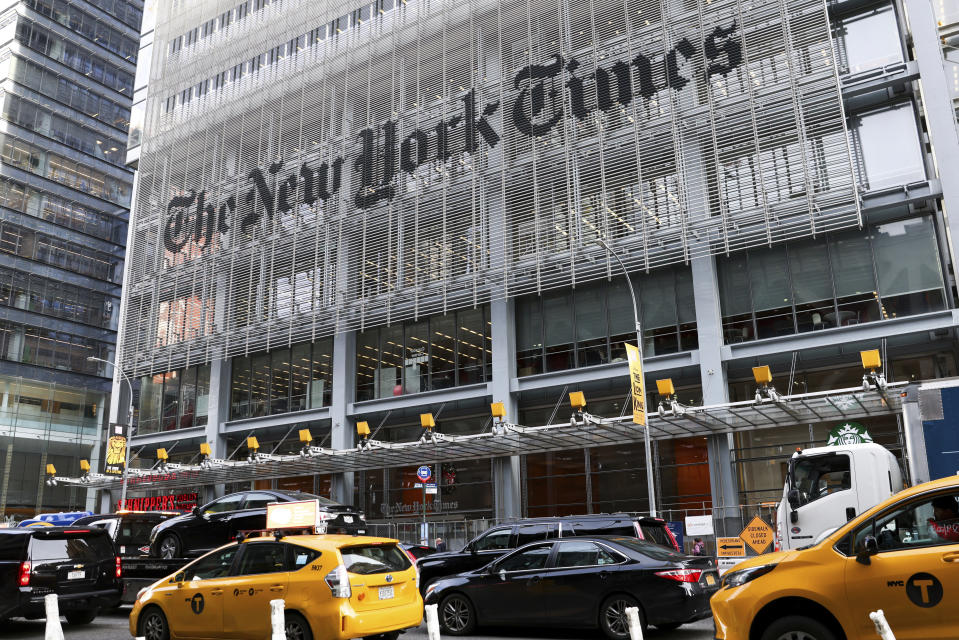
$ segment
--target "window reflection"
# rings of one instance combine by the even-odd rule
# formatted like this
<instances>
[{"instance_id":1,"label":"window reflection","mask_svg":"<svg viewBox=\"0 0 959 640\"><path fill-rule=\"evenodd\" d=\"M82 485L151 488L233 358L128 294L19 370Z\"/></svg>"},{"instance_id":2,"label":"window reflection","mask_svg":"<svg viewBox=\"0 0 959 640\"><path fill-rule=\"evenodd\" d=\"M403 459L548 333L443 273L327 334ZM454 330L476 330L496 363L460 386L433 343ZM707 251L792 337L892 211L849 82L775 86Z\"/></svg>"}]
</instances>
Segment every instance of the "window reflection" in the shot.
<instances>
[{"instance_id":1,"label":"window reflection","mask_svg":"<svg viewBox=\"0 0 959 640\"><path fill-rule=\"evenodd\" d=\"M329 406L332 392L332 337L310 343L303 343L250 357L234 357L231 364L231 420L279 414Z\"/></svg>"},{"instance_id":2,"label":"window reflection","mask_svg":"<svg viewBox=\"0 0 959 640\"><path fill-rule=\"evenodd\" d=\"M207 421L209 401L210 381L210 366L203 365L140 377L139 400L137 423L137 432L141 434L188 428L205 425Z\"/></svg>"}]
</instances>

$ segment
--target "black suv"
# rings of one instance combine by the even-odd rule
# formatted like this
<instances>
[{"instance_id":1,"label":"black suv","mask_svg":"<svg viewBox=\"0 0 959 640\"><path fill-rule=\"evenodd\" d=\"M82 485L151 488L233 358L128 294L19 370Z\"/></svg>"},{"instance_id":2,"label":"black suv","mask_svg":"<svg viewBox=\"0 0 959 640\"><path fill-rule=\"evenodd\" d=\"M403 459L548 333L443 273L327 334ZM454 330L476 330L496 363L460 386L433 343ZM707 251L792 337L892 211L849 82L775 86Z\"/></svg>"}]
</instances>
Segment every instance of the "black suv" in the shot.
<instances>
[{"instance_id":1,"label":"black suv","mask_svg":"<svg viewBox=\"0 0 959 640\"><path fill-rule=\"evenodd\" d=\"M650 517L636 517L625 514L599 514L595 515L567 516L526 519L507 524L492 527L472 540L459 552L434 553L418 560L421 590L425 592L430 583L444 577L480 568L516 548L535 541L561 537L606 535L629 536L645 540L682 553L675 539L664 520Z\"/></svg>"},{"instance_id":2,"label":"black suv","mask_svg":"<svg viewBox=\"0 0 959 640\"><path fill-rule=\"evenodd\" d=\"M116 554L109 535L103 530L69 526L56 527L0 529L0 620L12 617L41 618L45 616L44 595L57 594L60 610L70 624L85 624L91 622L102 608L114 608L119 601L122 587L120 581L120 559Z\"/></svg>"},{"instance_id":3,"label":"black suv","mask_svg":"<svg viewBox=\"0 0 959 640\"><path fill-rule=\"evenodd\" d=\"M167 559L200 555L234 540L239 532L262 530L266 525L266 508L269 503L311 500L319 500L322 515L326 516L327 533L337 533L362 535L366 533L365 517L351 506L343 505L322 497L298 491L268 490L257 490L230 494L199 507L195 507L192 512L165 521L154 527L150 535L150 556Z\"/></svg>"}]
</instances>

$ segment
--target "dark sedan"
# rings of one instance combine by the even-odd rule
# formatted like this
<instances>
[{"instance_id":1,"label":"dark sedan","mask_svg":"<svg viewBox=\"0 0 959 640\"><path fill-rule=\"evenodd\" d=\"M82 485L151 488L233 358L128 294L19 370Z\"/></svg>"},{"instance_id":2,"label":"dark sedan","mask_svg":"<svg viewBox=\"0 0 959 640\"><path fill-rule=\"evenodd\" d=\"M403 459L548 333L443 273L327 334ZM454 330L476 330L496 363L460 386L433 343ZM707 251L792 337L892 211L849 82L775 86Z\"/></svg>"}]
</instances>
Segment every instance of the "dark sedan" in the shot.
<instances>
[{"instance_id":1,"label":"dark sedan","mask_svg":"<svg viewBox=\"0 0 959 640\"><path fill-rule=\"evenodd\" d=\"M242 531L263 530L266 525L266 508L269 503L311 500L319 500L321 512L329 533L366 534L365 517L350 506L340 504L316 495L295 491L269 490L257 490L230 494L199 507L195 507L191 513L176 517L157 525L150 534L150 556L167 559L197 556L230 542Z\"/></svg>"},{"instance_id":2,"label":"dark sedan","mask_svg":"<svg viewBox=\"0 0 959 640\"><path fill-rule=\"evenodd\" d=\"M426 604L438 604L440 624L444 632L453 635L470 634L480 625L525 626L551 626L567 628L600 628L611 640L629 639L627 607L638 607L642 626L652 625L662 629L674 629L683 624L710 616L709 597L721 587L717 571L711 558L686 556L661 546L624 536L592 536L559 539L526 545L480 569L438 580L427 589Z\"/></svg>"}]
</instances>

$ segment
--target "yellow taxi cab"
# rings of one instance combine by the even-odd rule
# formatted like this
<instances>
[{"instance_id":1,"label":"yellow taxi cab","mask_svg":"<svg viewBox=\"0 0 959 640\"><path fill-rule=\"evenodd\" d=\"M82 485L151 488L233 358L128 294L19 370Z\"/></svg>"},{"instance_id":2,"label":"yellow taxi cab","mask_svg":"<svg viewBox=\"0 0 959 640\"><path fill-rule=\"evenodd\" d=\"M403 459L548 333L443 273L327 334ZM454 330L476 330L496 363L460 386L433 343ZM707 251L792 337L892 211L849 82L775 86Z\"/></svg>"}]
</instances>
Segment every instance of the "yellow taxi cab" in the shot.
<instances>
[{"instance_id":1,"label":"yellow taxi cab","mask_svg":"<svg viewBox=\"0 0 959 640\"><path fill-rule=\"evenodd\" d=\"M417 571L395 539L340 535L271 535L267 537L255 537L223 546L192 562L174 574L141 591L130 614L130 634L150 640L174 640L181 638L266 640L271 634L270 600L284 599L287 640L341 640L372 636L395 639L401 630L420 625L424 606L419 592Z\"/></svg>"},{"instance_id":2,"label":"yellow taxi cab","mask_svg":"<svg viewBox=\"0 0 959 640\"><path fill-rule=\"evenodd\" d=\"M804 640L874 640L878 637L868 613L882 609L897 640L956 640L959 632L959 475L908 488L860 515L807 549L761 555L738 564L723 577L723 588L711 598L716 638L720 640L776 640L800 638Z\"/></svg>"}]
</instances>

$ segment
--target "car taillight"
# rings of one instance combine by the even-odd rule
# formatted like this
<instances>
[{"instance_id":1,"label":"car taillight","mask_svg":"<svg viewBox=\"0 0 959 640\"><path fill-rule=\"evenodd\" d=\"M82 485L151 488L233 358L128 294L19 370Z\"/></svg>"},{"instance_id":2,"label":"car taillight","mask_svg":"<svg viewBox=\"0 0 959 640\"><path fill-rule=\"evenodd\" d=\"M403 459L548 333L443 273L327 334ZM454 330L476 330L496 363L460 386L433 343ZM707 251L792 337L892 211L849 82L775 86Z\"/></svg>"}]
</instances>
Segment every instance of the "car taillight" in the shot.
<instances>
[{"instance_id":1,"label":"car taillight","mask_svg":"<svg viewBox=\"0 0 959 640\"><path fill-rule=\"evenodd\" d=\"M19 580L19 585L24 587L30 585L32 566L31 562L27 561L21 563L20 567Z\"/></svg>"},{"instance_id":2,"label":"car taillight","mask_svg":"<svg viewBox=\"0 0 959 640\"><path fill-rule=\"evenodd\" d=\"M122 572L121 557L116 555L115 562L115 574L116 578L122 578Z\"/></svg>"},{"instance_id":3,"label":"car taillight","mask_svg":"<svg viewBox=\"0 0 959 640\"><path fill-rule=\"evenodd\" d=\"M678 569L676 570L672 570L656 572L655 575L664 578L680 582L689 583L694 583L698 582L703 572L701 569Z\"/></svg>"},{"instance_id":4,"label":"car taillight","mask_svg":"<svg viewBox=\"0 0 959 640\"><path fill-rule=\"evenodd\" d=\"M351 590L348 573L345 566L340 564L325 576L325 580L331 590L333 597L338 598L351 598Z\"/></svg>"}]
</instances>

